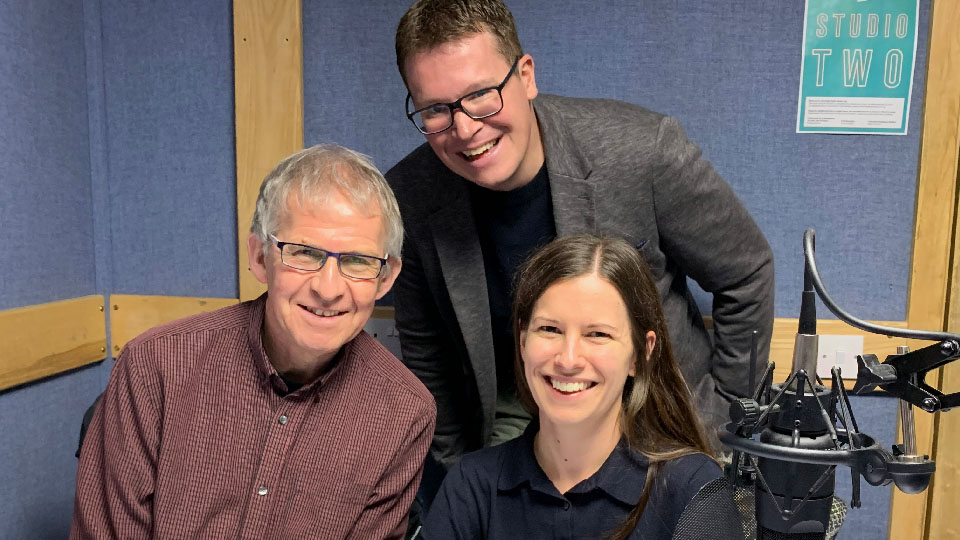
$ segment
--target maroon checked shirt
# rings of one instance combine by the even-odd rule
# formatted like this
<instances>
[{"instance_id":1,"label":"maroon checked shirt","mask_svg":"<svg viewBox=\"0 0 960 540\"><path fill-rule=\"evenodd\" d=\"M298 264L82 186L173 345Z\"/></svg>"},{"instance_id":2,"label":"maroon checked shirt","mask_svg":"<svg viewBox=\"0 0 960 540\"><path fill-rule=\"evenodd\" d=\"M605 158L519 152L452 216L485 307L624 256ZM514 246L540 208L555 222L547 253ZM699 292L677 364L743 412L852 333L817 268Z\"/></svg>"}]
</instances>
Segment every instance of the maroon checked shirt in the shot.
<instances>
[{"instance_id":1,"label":"maroon checked shirt","mask_svg":"<svg viewBox=\"0 0 960 540\"><path fill-rule=\"evenodd\" d=\"M103 400L91 424L80 455L71 538L374 539L402 537L434 428L436 411L433 399L423 385L391 354L364 331L343 347L331 368L320 379L284 396L287 388L266 357L261 341L265 298L178 321L149 331L129 343L115 362Z\"/></svg>"}]
</instances>

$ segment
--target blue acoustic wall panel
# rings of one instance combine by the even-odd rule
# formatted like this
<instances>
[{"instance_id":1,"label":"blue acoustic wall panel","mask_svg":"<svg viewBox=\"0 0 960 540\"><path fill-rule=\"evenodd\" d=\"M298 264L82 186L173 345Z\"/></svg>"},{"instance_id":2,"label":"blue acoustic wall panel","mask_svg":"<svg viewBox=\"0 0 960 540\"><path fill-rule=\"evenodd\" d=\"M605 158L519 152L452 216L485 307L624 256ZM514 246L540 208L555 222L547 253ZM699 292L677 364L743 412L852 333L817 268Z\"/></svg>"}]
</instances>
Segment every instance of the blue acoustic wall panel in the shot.
<instances>
[{"instance_id":1,"label":"blue acoustic wall panel","mask_svg":"<svg viewBox=\"0 0 960 540\"><path fill-rule=\"evenodd\" d=\"M370 155L384 173L408 152L423 142L423 138L405 116L404 102L406 90L397 70L394 52L394 37L397 24L409 3L392 0L373 0L361 3L309 1L303 2L304 139L307 146L327 142L333 142Z\"/></svg>"},{"instance_id":2,"label":"blue acoustic wall panel","mask_svg":"<svg viewBox=\"0 0 960 540\"><path fill-rule=\"evenodd\" d=\"M82 5L55 0L43 0L35 2L0 2L0 176L0 289L0 310L91 294L95 292L94 248L88 147Z\"/></svg>"},{"instance_id":3,"label":"blue acoustic wall panel","mask_svg":"<svg viewBox=\"0 0 960 540\"><path fill-rule=\"evenodd\" d=\"M741 198L773 245L777 269L776 317L797 317L802 273L801 239L804 228L816 227L820 269L828 288L849 311L867 319L904 320L910 256L930 1L921 0L918 46L908 136L826 135L795 134L801 55L804 1L787 2L668 0L579 2L563 0L546 5L532 0L508 1L516 19L522 44L535 60L539 91L564 95L623 99L678 118L688 133ZM404 88L396 70L393 42L396 25L406 7L387 2L352 4L304 2L304 56L305 138L310 144L331 139L371 154L386 169L422 141L403 115ZM824 308L821 317L833 317Z\"/></svg>"},{"instance_id":4,"label":"blue acoustic wall panel","mask_svg":"<svg viewBox=\"0 0 960 540\"><path fill-rule=\"evenodd\" d=\"M50 540L67 538L72 517L77 461L75 456L83 413L105 386L109 372L109 364L105 362L88 366L35 383L0 393L0 431L3 435L0 441L0 482L6 493L0 500L0 539L25 539Z\"/></svg>"},{"instance_id":5,"label":"blue acoustic wall panel","mask_svg":"<svg viewBox=\"0 0 960 540\"><path fill-rule=\"evenodd\" d=\"M100 291L96 277L85 58L85 23L89 2L43 0L35 1L0 2L0 171L0 253L0 310L85 295ZM0 539L65 539L71 519L76 466L75 452L82 413L103 388L108 368L101 363L0 393L0 482L6 494L0 498ZM0 351L0 363L6 360Z\"/></svg>"},{"instance_id":6,"label":"blue acoustic wall panel","mask_svg":"<svg viewBox=\"0 0 960 540\"><path fill-rule=\"evenodd\" d=\"M861 508L849 508L852 492L850 469L845 467L837 467L835 495L848 502L847 514L836 540L869 540L886 538L888 529L891 486L872 486L861 479ZM889 451L896 440L898 409L899 400L881 392L860 396L850 396L851 403L860 431L871 436ZM918 409L914 409L917 415L928 414Z\"/></svg>"},{"instance_id":7,"label":"blue acoustic wall panel","mask_svg":"<svg viewBox=\"0 0 960 540\"><path fill-rule=\"evenodd\" d=\"M109 208L97 207L96 212L109 212L110 268L114 293L226 297L237 297L236 198L232 17L232 4L229 0L203 1L182 0L162 2L102 0L102 54L108 186Z\"/></svg>"},{"instance_id":8,"label":"blue acoustic wall panel","mask_svg":"<svg viewBox=\"0 0 960 540\"><path fill-rule=\"evenodd\" d=\"M232 12L229 0L214 2L21 1L0 3L0 164L5 172L0 178L0 249L7 255L0 259L0 309L90 294L129 293L236 297L235 176L233 110ZM66 538L71 518L76 466L74 454L82 415L105 385L112 362L105 362L0 392L0 482L12 496L0 498L0 538Z\"/></svg>"},{"instance_id":9,"label":"blue acoustic wall panel","mask_svg":"<svg viewBox=\"0 0 960 540\"><path fill-rule=\"evenodd\" d=\"M903 320L905 315L926 56L929 2L921 0L917 62L907 136L871 136L799 135L795 133L801 54L804 2L759 2L744 0L716 3L687 0L650 0L637 5L608 1L588 7L567 1L546 13L532 2L511 2L525 48L539 61L537 68L539 90L570 95L617 98L676 116L718 171L734 188L765 233L774 250L776 265L776 317L798 317L802 278L802 232L810 226L817 229L818 260L826 285L849 311L869 319ZM822 305L819 316L833 317Z\"/></svg>"}]
</instances>

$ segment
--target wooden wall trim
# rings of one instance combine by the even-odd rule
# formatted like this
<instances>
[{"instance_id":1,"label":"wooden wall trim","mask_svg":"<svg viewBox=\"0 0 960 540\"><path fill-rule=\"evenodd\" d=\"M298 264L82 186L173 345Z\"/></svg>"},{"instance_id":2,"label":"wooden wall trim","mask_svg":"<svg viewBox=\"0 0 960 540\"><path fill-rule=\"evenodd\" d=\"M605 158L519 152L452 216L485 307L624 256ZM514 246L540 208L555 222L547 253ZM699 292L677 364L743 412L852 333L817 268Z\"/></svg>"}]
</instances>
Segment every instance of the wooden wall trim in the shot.
<instances>
[{"instance_id":1,"label":"wooden wall trim","mask_svg":"<svg viewBox=\"0 0 960 540\"><path fill-rule=\"evenodd\" d=\"M895 354L898 345L907 345L914 349L918 345L908 340L888 337L862 331L847 324L842 321L833 319L820 319L817 323L817 331L819 335L851 335L864 337L863 353L868 354L876 354L881 362L889 354ZM770 351L770 360L776 363L773 382L784 382L791 374L793 352L798 325L798 319L777 318L774 322ZM870 321L876 324L900 328L906 327L906 321ZM852 389L856 373L848 373L844 372L845 388ZM892 445L892 440L884 443Z\"/></svg>"},{"instance_id":2,"label":"wooden wall trim","mask_svg":"<svg viewBox=\"0 0 960 540\"><path fill-rule=\"evenodd\" d=\"M0 311L0 390L15 386L102 360L106 357L106 338L103 295L92 295L72 299Z\"/></svg>"},{"instance_id":3,"label":"wooden wall trim","mask_svg":"<svg viewBox=\"0 0 960 540\"><path fill-rule=\"evenodd\" d=\"M960 273L960 261L956 247L957 229L958 160L960 156L960 34L960 3L953 0L935 0L932 12L925 104L923 140L921 148L914 255L908 318L911 327L946 329L960 332L960 295L956 278ZM930 488L924 495L906 496L894 491L890 539L916 538L916 520L925 512L924 539L960 539L960 529L953 514L956 510L957 486L960 481L960 418L955 411L936 415L918 414L918 442L923 427L924 445L918 447L929 453L938 465ZM960 367L956 363L942 370L942 389L947 392L960 391Z\"/></svg>"},{"instance_id":4,"label":"wooden wall trim","mask_svg":"<svg viewBox=\"0 0 960 540\"><path fill-rule=\"evenodd\" d=\"M909 327L923 329L944 329L953 245L953 235L956 210L958 135L960 116L960 38L960 2L934 1L932 10L924 107L924 117L916 199L913 253L911 265L907 320ZM892 488L889 539L894 540L920 540L930 538L947 538L932 529L934 522L943 523L941 505L948 504L938 484L948 482L949 477L941 472L935 474L931 488L922 494L908 495ZM917 451L937 457L934 451L935 416L917 413L916 420Z\"/></svg>"},{"instance_id":5,"label":"wooden wall trim","mask_svg":"<svg viewBox=\"0 0 960 540\"><path fill-rule=\"evenodd\" d=\"M102 360L107 357L105 304L103 295L93 295L72 299L0 311L0 391ZM194 314L210 311L238 303L239 299L128 295L110 295L108 304L111 311L111 338L114 356L131 339L152 327Z\"/></svg>"},{"instance_id":6,"label":"wooden wall trim","mask_svg":"<svg viewBox=\"0 0 960 540\"><path fill-rule=\"evenodd\" d=\"M235 117L236 127L237 197L239 299L248 300L258 297L266 288L248 271L246 243L256 199L262 179L283 158L303 148L303 97L301 7L300 0L234 0Z\"/></svg>"},{"instance_id":7,"label":"wooden wall trim","mask_svg":"<svg viewBox=\"0 0 960 540\"><path fill-rule=\"evenodd\" d=\"M111 339L114 356L132 339L150 328L188 316L210 311L237 304L239 299L136 295L110 295L109 302L111 313L110 321Z\"/></svg>"},{"instance_id":8,"label":"wooden wall trim","mask_svg":"<svg viewBox=\"0 0 960 540\"><path fill-rule=\"evenodd\" d=\"M937 413L934 418L934 434L933 457L937 468L930 491L929 517L927 539L960 540L960 526L955 517L957 497L960 493L960 426L960 410L955 409L951 412ZM960 275L960 257L955 249L952 267L951 291L948 312L947 331L960 334L960 288L956 283L956 276ZM960 392L960 366L956 362L942 369L941 390L946 393ZM955 238L960 238L960 221L958 221ZM960 63L960 54L954 56Z\"/></svg>"}]
</instances>

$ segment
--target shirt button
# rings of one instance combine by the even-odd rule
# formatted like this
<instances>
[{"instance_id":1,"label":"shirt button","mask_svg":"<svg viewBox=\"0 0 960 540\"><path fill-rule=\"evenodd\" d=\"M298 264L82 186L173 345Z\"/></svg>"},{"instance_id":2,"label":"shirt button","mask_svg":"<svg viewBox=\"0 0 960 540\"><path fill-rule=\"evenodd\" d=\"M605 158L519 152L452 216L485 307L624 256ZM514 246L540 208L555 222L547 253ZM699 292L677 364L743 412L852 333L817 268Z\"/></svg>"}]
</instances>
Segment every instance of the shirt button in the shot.
<instances>
[{"instance_id":1,"label":"shirt button","mask_svg":"<svg viewBox=\"0 0 960 540\"><path fill-rule=\"evenodd\" d=\"M287 423L288 419L289 418L285 415L281 415L278 419L278 423L281 425L285 425Z\"/></svg>"},{"instance_id":2,"label":"shirt button","mask_svg":"<svg viewBox=\"0 0 960 540\"><path fill-rule=\"evenodd\" d=\"M260 496L265 496L268 492L268 488L264 485L263 485L258 488L257 493Z\"/></svg>"},{"instance_id":3,"label":"shirt button","mask_svg":"<svg viewBox=\"0 0 960 540\"><path fill-rule=\"evenodd\" d=\"M570 509L570 505L571 506L569 501L564 501L563 504L563 509L564 511L568 511Z\"/></svg>"}]
</instances>

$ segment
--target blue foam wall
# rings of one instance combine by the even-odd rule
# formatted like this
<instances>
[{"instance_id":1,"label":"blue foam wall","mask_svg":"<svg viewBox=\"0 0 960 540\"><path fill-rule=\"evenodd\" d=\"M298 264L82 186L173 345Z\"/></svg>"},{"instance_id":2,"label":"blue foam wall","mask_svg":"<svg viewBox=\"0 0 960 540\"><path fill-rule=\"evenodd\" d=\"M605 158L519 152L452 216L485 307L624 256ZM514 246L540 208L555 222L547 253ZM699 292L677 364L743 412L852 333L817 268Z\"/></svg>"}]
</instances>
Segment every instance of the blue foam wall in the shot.
<instances>
[{"instance_id":1,"label":"blue foam wall","mask_svg":"<svg viewBox=\"0 0 960 540\"><path fill-rule=\"evenodd\" d=\"M409 151L423 142L423 138L404 115L405 88L397 71L394 50L394 37L397 23L410 3L387 0L371 0L363 3L319 2L304 2L302 8L303 30L304 137L306 146L327 142L340 144L371 156L384 173Z\"/></svg>"},{"instance_id":2,"label":"blue foam wall","mask_svg":"<svg viewBox=\"0 0 960 540\"><path fill-rule=\"evenodd\" d=\"M96 278L84 45L85 5L57 0L0 3L0 133L0 231L0 310L92 294L97 290ZM102 365L98 365L0 393L0 482L8 494L0 499L0 538L64 538L69 528L74 487L76 438L83 409L103 387Z\"/></svg>"},{"instance_id":3,"label":"blue foam wall","mask_svg":"<svg viewBox=\"0 0 960 540\"><path fill-rule=\"evenodd\" d=\"M817 228L818 259L826 286L846 309L866 319L902 321L905 317L925 66L930 2L921 0L916 65L907 136L817 135L795 133L803 25L804 2L649 0L639 3L559 1L546 6L533 0L509 1L524 49L534 57L539 91L565 95L621 99L676 116L751 212L773 247L777 269L776 308L777 317L797 317L802 279L802 232L809 227ZM303 3L305 138L308 144L332 140L372 155L379 167L387 169L423 140L403 115L404 88L396 69L393 43L396 25L407 4L381 1L361 4ZM823 308L821 317L833 317Z\"/></svg>"},{"instance_id":4,"label":"blue foam wall","mask_svg":"<svg viewBox=\"0 0 960 540\"><path fill-rule=\"evenodd\" d=\"M0 3L0 129L0 231L0 249L5 255L0 260L0 310L102 292L97 279L93 198L91 171L85 48L87 18L95 4L51 0ZM71 519L76 466L75 453L80 421L84 410L105 385L108 368L103 363L0 392L0 485L5 486L8 496L0 497L0 538L65 539Z\"/></svg>"},{"instance_id":5,"label":"blue foam wall","mask_svg":"<svg viewBox=\"0 0 960 540\"><path fill-rule=\"evenodd\" d=\"M861 480L861 508L849 508L852 491L850 468L841 467L837 469L835 494L848 503L847 514L836 540L870 540L886 538L889 524L889 514L892 486L875 487ZM871 436L889 452L896 439L899 400L882 393L849 397L860 431ZM915 408L916 415L928 414Z\"/></svg>"},{"instance_id":6,"label":"blue foam wall","mask_svg":"<svg viewBox=\"0 0 960 540\"><path fill-rule=\"evenodd\" d=\"M233 297L237 296L232 28L232 2L121 2L113 0L20 0L0 3L0 174L0 251L0 310L90 294L121 293ZM107 383L111 360L0 392L0 482L11 496L0 497L0 539L65 539L71 522L76 468L75 452L82 414Z\"/></svg>"},{"instance_id":7,"label":"blue foam wall","mask_svg":"<svg viewBox=\"0 0 960 540\"><path fill-rule=\"evenodd\" d=\"M0 310L91 294L95 291L94 249L86 106L83 18L82 5L54 0L43 0L34 2L0 2L0 171L0 261Z\"/></svg>"},{"instance_id":8,"label":"blue foam wall","mask_svg":"<svg viewBox=\"0 0 960 540\"><path fill-rule=\"evenodd\" d=\"M75 455L83 413L105 386L111 363L102 362L11 390L0 392L0 433L4 434L0 447L0 485L4 486L9 495L0 498L0 539L19 540L23 539L50 540L67 538L72 516L77 461Z\"/></svg>"},{"instance_id":9,"label":"blue foam wall","mask_svg":"<svg viewBox=\"0 0 960 540\"><path fill-rule=\"evenodd\" d=\"M98 206L96 212L109 212L111 255L108 261L113 293L170 295L235 298L237 294L236 173L235 154L232 3L228 0L206 1L181 0L161 2L102 0L102 53L109 208Z\"/></svg>"}]
</instances>

